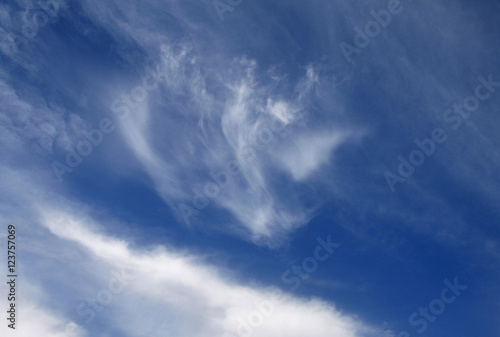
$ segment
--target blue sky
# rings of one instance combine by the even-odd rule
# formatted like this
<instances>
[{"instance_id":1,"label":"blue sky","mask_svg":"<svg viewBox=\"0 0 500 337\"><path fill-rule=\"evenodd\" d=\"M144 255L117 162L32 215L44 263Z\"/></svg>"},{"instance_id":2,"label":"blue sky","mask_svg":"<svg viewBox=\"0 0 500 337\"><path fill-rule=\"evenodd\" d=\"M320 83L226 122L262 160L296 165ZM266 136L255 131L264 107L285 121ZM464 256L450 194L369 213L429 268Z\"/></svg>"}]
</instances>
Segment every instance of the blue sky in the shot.
<instances>
[{"instance_id":1,"label":"blue sky","mask_svg":"<svg viewBox=\"0 0 500 337\"><path fill-rule=\"evenodd\" d=\"M500 294L500 212L500 139L498 135L500 92L498 1L298 1L223 0L217 1L96 1L5 1L0 4L0 91L1 251L6 251L8 223L17 228L18 289L16 331L2 323L2 336L198 336L202 337L299 336L332 337L499 336ZM2 279L7 280L7 258L1 258ZM9 302L3 294L0 306L4 315ZM1 281L0 292L8 294L7 282Z\"/></svg>"}]
</instances>

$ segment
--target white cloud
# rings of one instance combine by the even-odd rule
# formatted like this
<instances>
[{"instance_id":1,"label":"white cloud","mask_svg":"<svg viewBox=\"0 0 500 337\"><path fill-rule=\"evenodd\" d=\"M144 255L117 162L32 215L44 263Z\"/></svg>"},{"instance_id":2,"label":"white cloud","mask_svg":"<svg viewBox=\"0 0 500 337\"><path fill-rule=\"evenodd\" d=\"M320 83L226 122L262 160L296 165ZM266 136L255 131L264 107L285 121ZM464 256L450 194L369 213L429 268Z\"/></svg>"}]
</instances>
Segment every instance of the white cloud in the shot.
<instances>
[{"instance_id":1,"label":"white cloud","mask_svg":"<svg viewBox=\"0 0 500 337\"><path fill-rule=\"evenodd\" d=\"M158 192L169 205L176 210L179 202L191 202L196 190L203 192L205 184L213 182L210 173L223 171L229 161L236 159L242 166L237 177L213 199L212 203L228 211L239 221L240 225L231 227L231 231L238 232L238 226L245 228L251 240L270 244L291 230L308 222L312 213L290 194L285 195L276 188L272 171L284 169L291 174L295 181L303 181L327 162L330 154L347 139L348 131L329 133L317 130L303 130L287 138L299 119L305 120L304 108L297 99L286 99L255 79L257 68L256 61L243 58L235 60L218 72L216 78L210 78L228 91L224 96L207 92L202 67L192 49L182 44L180 46L162 45L162 58L157 68L161 73L160 95L184 102L180 105L168 105L152 91L148 102L143 103L122 122L124 138L151 177ZM310 65L296 89L305 96L318 81L316 71Z\"/></svg>"},{"instance_id":2,"label":"white cloud","mask_svg":"<svg viewBox=\"0 0 500 337\"><path fill-rule=\"evenodd\" d=\"M277 155L284 166L286 170L290 172L295 180L300 181L306 179L323 165L327 164L331 153L347 139L348 133L337 131L319 133L317 134L300 135L295 141L293 145L288 146L287 150Z\"/></svg>"},{"instance_id":3,"label":"white cloud","mask_svg":"<svg viewBox=\"0 0 500 337\"><path fill-rule=\"evenodd\" d=\"M2 145L2 150L6 152L5 156L13 156L14 153L25 152L27 148L27 143L33 143L28 149L37 154L42 155L51 154L57 149L66 149L74 145L74 142L81 133L86 127L85 122L77 115L61 108L54 104L49 108L46 102L36 90L31 91L31 95L27 97L22 98L10 84L4 80L0 80L0 100L4 108L0 112L0 142Z\"/></svg>"},{"instance_id":4,"label":"white cloud","mask_svg":"<svg viewBox=\"0 0 500 337\"><path fill-rule=\"evenodd\" d=\"M249 145L258 146L260 134L271 118L279 119L290 133L300 119L307 120L308 98L318 94L317 88L322 84L320 70L311 64L302 69L302 75L291 84L293 93L284 94L277 86L291 80L290 74L279 74L270 85L256 61L242 55L238 59L228 55L223 49L200 50L196 38L178 39L164 34L150 19L156 11L156 5L150 4L141 10L142 16L137 16L137 5L132 2L97 4L84 2L82 6L85 13L112 36L128 37L143 48L150 61L149 66L162 72L162 80L158 88L148 91L148 100L140 104L120 125L124 139L151 179L157 192L176 213L180 203L192 203L195 189L202 190L207 183L212 181L210 173L223 171L230 160L237 159L244 164L239 175L208 205L214 210L228 211L236 221L230 221L227 230L247 235L250 240L272 244L294 229L308 222L312 216L311 208L304 207L295 193L285 193L277 186L275 173L283 170L292 176L285 182L291 190L298 187L293 184L307 180L329 161L330 155L347 139L344 132L330 133L314 128L283 138L281 133L274 133L272 142L261 149L257 147L254 161L245 161ZM71 148L80 130L85 129L85 122L75 114L47 109L43 115L29 105L30 117L24 123L30 123L29 129L30 137L36 137L45 151L52 152L55 146L64 149ZM16 129L17 136L10 135L4 141L21 144L23 130ZM112 103L117 97L104 94L96 100ZM204 215L200 214L197 219L204 224ZM16 93L5 90L10 97ZM14 125L13 117L9 116L10 124ZM131 83L130 89L141 83ZM165 6L179 6L173 2ZM131 55L119 54L125 59ZM127 87L120 81L120 88Z\"/></svg>"},{"instance_id":5,"label":"white cloud","mask_svg":"<svg viewBox=\"0 0 500 337\"><path fill-rule=\"evenodd\" d=\"M15 331L15 336L24 337L40 336L55 337L82 337L87 336L86 332L82 327L75 323L56 316L47 308L43 308L38 304L31 301L23 301L18 309L16 328L15 330L5 327L6 324L2 324L2 330L4 330L4 336L8 336L9 332Z\"/></svg>"},{"instance_id":6,"label":"white cloud","mask_svg":"<svg viewBox=\"0 0 500 337\"><path fill-rule=\"evenodd\" d=\"M37 335L51 337L83 337L87 336L86 330L80 325L76 323L64 315L53 310L46 305L48 296L41 287L35 286L30 280L37 279L31 275L25 278L23 273L16 280L16 301L8 302L6 297L2 297L1 304L2 308L10 308L11 303L15 303L15 316L16 320L14 325L15 329L9 328L7 324L13 324L9 321L5 321L6 323L1 325L0 329L0 333L4 336L32 337ZM2 282L0 289L4 294L10 293L5 282ZM58 297L57 293L50 294L51 297ZM28 267L31 261L23 261ZM1 268L5 270L8 268Z\"/></svg>"},{"instance_id":7,"label":"white cloud","mask_svg":"<svg viewBox=\"0 0 500 337\"><path fill-rule=\"evenodd\" d=\"M230 281L215 268L204 263L202 258L185 253L177 253L164 246L147 249L131 249L126 241L113 238L88 229L98 226L87 219L78 220L67 214L57 212L45 207L43 212L42 220L52 233L61 239L76 242L91 253L92 264L104 264L110 269L122 269L134 277L124 292L117 295L108 309L97 314L107 316L114 328L129 336L142 336L146 328L151 335L164 334L168 336L184 336L191 334L210 337L223 336L226 331L238 336L237 330L242 326L238 319L242 318L248 321L248 317L254 312L258 312L256 305L265 305L270 316L264 318L262 324L255 327L254 335L263 337L280 335L295 336L321 336L336 337L375 336L375 331L353 317L342 313L331 304L317 299L303 299L269 288L250 287ZM155 326L145 326L143 312L152 312L154 308L155 313L153 317L157 318Z\"/></svg>"}]
</instances>

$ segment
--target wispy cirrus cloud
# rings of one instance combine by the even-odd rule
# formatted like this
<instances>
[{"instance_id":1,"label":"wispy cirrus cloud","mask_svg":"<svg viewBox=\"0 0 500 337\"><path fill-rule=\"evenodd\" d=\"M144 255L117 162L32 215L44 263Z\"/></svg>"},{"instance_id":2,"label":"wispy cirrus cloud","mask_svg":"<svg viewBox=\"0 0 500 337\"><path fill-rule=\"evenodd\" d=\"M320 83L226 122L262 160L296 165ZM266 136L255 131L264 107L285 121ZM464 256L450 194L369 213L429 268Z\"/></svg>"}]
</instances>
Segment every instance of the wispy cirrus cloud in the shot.
<instances>
[{"instance_id":1,"label":"wispy cirrus cloud","mask_svg":"<svg viewBox=\"0 0 500 337\"><path fill-rule=\"evenodd\" d=\"M302 103L306 96L315 94L315 88L319 86L317 73L312 66L304 70L303 77L298 80L294 93L298 93L298 99L281 95L269 85L260 82L257 78L258 67L256 61L243 58L232 60L226 69L219 68L214 76L213 69L205 68L193 47L183 44L179 45L162 45L162 57L157 65L160 97L152 95L148 100L138 106L130 117L122 118L123 136L154 181L157 191L175 211L181 213L180 219L189 223L193 213L198 221L204 222L200 210L210 203L231 213L249 233L253 241L269 240L307 222L312 214L312 210L301 206L300 200L279 193L273 177L275 173L289 175L287 184L293 189L294 180L302 182L323 165L329 164L329 154L352 136L353 131L330 128L312 130L296 127L308 118L307 106ZM213 175L219 174L232 160L238 163L238 174L228 186L216 186L216 198L206 189L207 184L214 184ZM207 89L206 81L221 89L217 92ZM203 207L197 207L196 199L202 199ZM191 215L181 214L187 206ZM185 102L181 108L175 101Z\"/></svg>"},{"instance_id":2,"label":"wispy cirrus cloud","mask_svg":"<svg viewBox=\"0 0 500 337\"><path fill-rule=\"evenodd\" d=\"M10 210L15 214L24 213L21 219L9 215L10 220L19 221L18 227L22 237L18 246L22 261L21 270L31 270L21 280L22 299L18 302L22 315L36 315L31 319L23 320L18 334L23 337L30 336L35 331L51 336L80 337L102 333L130 336L158 335L181 336L192 334L209 337L220 336L243 336L245 329L240 321L265 306L270 313L254 332L260 336L291 335L370 337L381 337L381 332L353 315L344 313L332 303L318 298L303 298L263 284L249 283L226 268L208 263L204 255L191 253L188 247L180 249L169 243L151 246L138 246L127 236L118 237L106 229L107 223L116 221L101 214L99 221L90 215L88 206L60 198L43 188L47 183L26 178L24 189L16 189L16 178L22 178L23 173L11 172L12 186L7 186L15 201ZM104 297L104 291L121 286L120 291L111 292L110 298ZM111 288L110 280L116 280Z\"/></svg>"}]
</instances>

